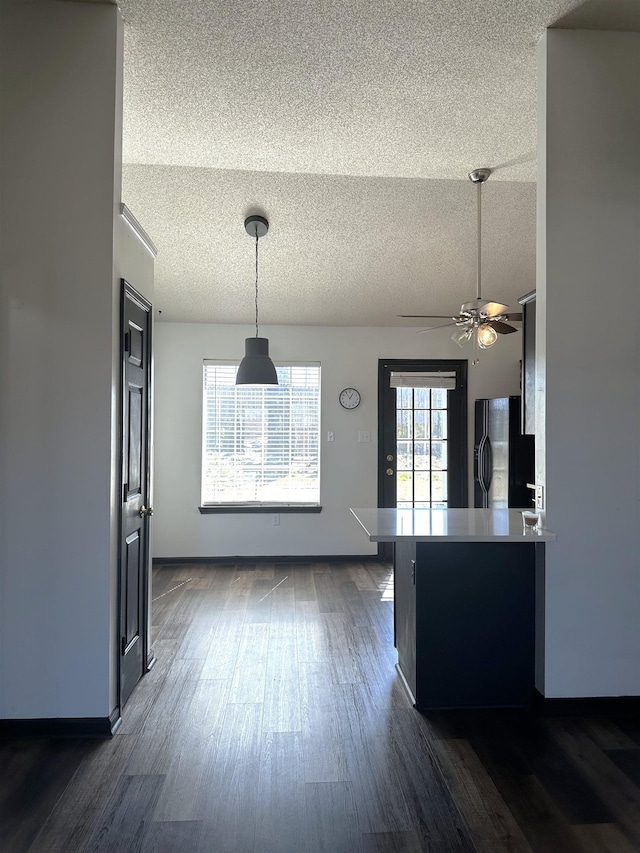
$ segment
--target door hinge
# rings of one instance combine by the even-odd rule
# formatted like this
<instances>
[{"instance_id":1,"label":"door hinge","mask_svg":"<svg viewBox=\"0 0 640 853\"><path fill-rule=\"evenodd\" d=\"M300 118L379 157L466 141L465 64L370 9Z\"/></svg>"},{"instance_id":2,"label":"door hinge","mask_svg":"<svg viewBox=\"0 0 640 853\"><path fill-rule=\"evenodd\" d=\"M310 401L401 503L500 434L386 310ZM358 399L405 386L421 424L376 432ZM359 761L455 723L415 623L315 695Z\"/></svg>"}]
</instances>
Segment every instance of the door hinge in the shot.
<instances>
[{"instance_id":1,"label":"door hinge","mask_svg":"<svg viewBox=\"0 0 640 853\"><path fill-rule=\"evenodd\" d=\"M412 572L412 580L414 586L416 582L416 562L415 560L411 560Z\"/></svg>"}]
</instances>

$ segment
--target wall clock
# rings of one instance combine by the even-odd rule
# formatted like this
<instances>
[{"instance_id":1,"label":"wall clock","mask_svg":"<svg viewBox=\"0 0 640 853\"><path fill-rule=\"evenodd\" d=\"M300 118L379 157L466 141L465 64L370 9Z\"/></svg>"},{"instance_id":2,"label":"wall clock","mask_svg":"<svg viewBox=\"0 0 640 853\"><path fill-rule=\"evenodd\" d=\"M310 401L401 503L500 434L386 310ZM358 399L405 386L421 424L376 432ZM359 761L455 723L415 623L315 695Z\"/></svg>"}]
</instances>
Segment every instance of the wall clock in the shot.
<instances>
[{"instance_id":1,"label":"wall clock","mask_svg":"<svg viewBox=\"0 0 640 853\"><path fill-rule=\"evenodd\" d=\"M361 400L360 392L353 388L346 388L340 392L339 401L342 407L346 409L355 409L359 404Z\"/></svg>"}]
</instances>

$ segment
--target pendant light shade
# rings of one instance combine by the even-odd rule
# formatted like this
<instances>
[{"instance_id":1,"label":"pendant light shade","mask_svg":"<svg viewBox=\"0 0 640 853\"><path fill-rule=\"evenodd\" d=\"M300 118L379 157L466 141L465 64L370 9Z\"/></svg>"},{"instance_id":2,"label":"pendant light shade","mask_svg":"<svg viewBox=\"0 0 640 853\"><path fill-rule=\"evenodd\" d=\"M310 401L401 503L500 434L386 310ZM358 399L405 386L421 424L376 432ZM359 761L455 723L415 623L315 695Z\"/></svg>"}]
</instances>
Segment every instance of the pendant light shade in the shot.
<instances>
[{"instance_id":1,"label":"pendant light shade","mask_svg":"<svg viewBox=\"0 0 640 853\"><path fill-rule=\"evenodd\" d=\"M245 355L239 366L236 377L235 385L278 385L276 368L269 356L269 344L268 339L259 337L258 322L258 246L259 238L267 234L269 226L268 220L260 216L250 216L245 221L244 226L250 237L255 238L255 322L256 332L255 337L245 339Z\"/></svg>"},{"instance_id":2,"label":"pendant light shade","mask_svg":"<svg viewBox=\"0 0 640 853\"><path fill-rule=\"evenodd\" d=\"M239 366L236 377L236 385L278 385L276 369L269 355L269 344L268 339L260 337L245 338L245 355Z\"/></svg>"}]
</instances>

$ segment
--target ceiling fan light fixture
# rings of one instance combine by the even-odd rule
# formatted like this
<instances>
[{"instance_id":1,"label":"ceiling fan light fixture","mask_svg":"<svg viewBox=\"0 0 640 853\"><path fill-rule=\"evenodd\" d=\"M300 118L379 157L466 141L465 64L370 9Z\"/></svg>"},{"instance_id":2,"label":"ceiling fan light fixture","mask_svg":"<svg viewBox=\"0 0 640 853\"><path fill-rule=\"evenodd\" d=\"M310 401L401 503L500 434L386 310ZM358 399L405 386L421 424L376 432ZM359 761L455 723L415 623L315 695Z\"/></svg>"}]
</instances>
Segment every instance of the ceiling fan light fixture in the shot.
<instances>
[{"instance_id":1,"label":"ceiling fan light fixture","mask_svg":"<svg viewBox=\"0 0 640 853\"><path fill-rule=\"evenodd\" d=\"M487 349L495 344L498 336L497 333L493 327L487 323L483 323L478 327L477 336L478 345L483 349Z\"/></svg>"},{"instance_id":2,"label":"ceiling fan light fixture","mask_svg":"<svg viewBox=\"0 0 640 853\"><path fill-rule=\"evenodd\" d=\"M478 364L477 349L487 349L496 343L498 336L512 333L518 330L504 321L523 319L521 314L509 313L509 305L482 298L482 272L481 268L482 254L482 186L491 175L491 168L479 168L468 173L469 180L477 186L477 281L476 298L462 304L459 314L451 316L456 328L450 338L462 348L469 341L473 342L474 354L472 364ZM443 315L397 315L401 317L419 317L432 320L448 318ZM445 328L441 325L433 328Z\"/></svg>"},{"instance_id":3,"label":"ceiling fan light fixture","mask_svg":"<svg viewBox=\"0 0 640 853\"><path fill-rule=\"evenodd\" d=\"M268 339L259 337L258 318L258 246L259 238L267 234L269 226L268 220L263 217L254 215L247 218L243 224L249 236L255 238L255 321L256 333L254 338L245 338L245 355L240 364L236 376L235 385L278 385L276 368L269 356L269 344Z\"/></svg>"},{"instance_id":4,"label":"ceiling fan light fixture","mask_svg":"<svg viewBox=\"0 0 640 853\"><path fill-rule=\"evenodd\" d=\"M473 332L473 328L465 325L466 326L461 326L456 329L451 336L451 340L458 344L462 348L471 337Z\"/></svg>"}]
</instances>

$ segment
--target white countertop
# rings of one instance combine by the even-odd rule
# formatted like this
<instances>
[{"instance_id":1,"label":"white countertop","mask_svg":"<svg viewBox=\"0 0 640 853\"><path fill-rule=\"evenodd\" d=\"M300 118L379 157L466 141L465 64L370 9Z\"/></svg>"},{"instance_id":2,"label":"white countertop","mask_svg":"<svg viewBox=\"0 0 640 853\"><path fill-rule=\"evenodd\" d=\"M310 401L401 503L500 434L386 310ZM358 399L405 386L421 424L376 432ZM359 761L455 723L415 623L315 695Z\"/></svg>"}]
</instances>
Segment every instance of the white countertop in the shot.
<instances>
[{"instance_id":1,"label":"white countertop","mask_svg":"<svg viewBox=\"0 0 640 853\"><path fill-rule=\"evenodd\" d=\"M556 535L544 529L523 532L521 510L513 509L496 510L482 509L402 509L352 508L351 512L362 527L370 541L396 541L400 540L423 541L474 542L542 542L556 540Z\"/></svg>"}]
</instances>

